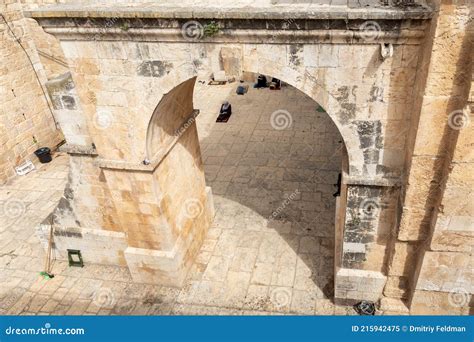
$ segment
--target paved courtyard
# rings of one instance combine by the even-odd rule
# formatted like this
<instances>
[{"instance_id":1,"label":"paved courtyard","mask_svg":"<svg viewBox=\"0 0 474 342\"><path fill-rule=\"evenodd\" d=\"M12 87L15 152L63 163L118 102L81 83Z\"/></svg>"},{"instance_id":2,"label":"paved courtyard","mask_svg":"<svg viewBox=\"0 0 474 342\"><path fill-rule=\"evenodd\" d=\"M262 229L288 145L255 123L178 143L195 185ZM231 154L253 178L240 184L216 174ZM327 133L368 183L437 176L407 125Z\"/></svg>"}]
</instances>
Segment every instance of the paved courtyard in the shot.
<instances>
[{"instance_id":1,"label":"paved courtyard","mask_svg":"<svg viewBox=\"0 0 474 342\"><path fill-rule=\"evenodd\" d=\"M284 87L279 91L251 89L245 96L235 95L236 83L225 86L196 85L195 107L203 109L198 124L207 183L212 187L216 209L216 217L196 264L198 279L190 280L189 287L196 303L201 304L214 302L218 305L251 309L308 314L327 314L332 312L333 266L335 199L333 195L340 166L341 145L339 133L329 118L314 101L292 87ZM214 123L222 99L227 99L232 105L233 113L228 123Z\"/></svg>"},{"instance_id":2,"label":"paved courtyard","mask_svg":"<svg viewBox=\"0 0 474 342\"><path fill-rule=\"evenodd\" d=\"M0 314L292 314L353 314L353 309L332 305L334 230L334 186L340 165L340 141L339 134L327 115L319 110L317 104L290 86L277 91L251 89L244 97L235 95L236 83L223 86L210 86L197 83L195 94L195 107L201 109L198 125L207 183L213 188L216 217L184 287L180 289L133 283L127 268L101 265L87 265L83 268L68 267L65 261L56 261L53 268L54 278L49 280L38 276L44 265L44 254L33 228L43 220L58 202L67 180L68 156L57 152L52 163L44 165L26 176L16 178L0 189ZM221 102L226 99L233 105L233 114L227 123L214 123Z\"/></svg>"}]
</instances>

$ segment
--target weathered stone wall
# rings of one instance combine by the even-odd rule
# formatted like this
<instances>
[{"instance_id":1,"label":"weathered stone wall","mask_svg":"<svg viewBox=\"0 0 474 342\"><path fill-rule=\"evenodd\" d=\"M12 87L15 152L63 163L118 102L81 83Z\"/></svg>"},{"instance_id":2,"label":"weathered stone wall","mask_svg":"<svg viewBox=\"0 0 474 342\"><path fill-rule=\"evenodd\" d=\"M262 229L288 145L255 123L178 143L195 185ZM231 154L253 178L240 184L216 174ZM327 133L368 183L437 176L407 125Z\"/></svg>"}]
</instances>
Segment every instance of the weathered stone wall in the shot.
<instances>
[{"instance_id":1,"label":"weathered stone wall","mask_svg":"<svg viewBox=\"0 0 474 342\"><path fill-rule=\"evenodd\" d=\"M63 133L67 138L67 143L70 148L75 147L86 149L93 149L86 120L82 114L82 110L74 82L69 71L59 76L50 80L45 85L54 110L56 120L61 128Z\"/></svg>"},{"instance_id":2,"label":"weathered stone wall","mask_svg":"<svg viewBox=\"0 0 474 342\"><path fill-rule=\"evenodd\" d=\"M53 79L69 71L67 63L58 40L53 35L47 34L44 31L34 19L27 19L25 23L28 33L35 45L41 64L48 79ZM16 0L21 3L22 9L25 10L52 5L66 3L66 0Z\"/></svg>"},{"instance_id":3,"label":"weathered stone wall","mask_svg":"<svg viewBox=\"0 0 474 342\"><path fill-rule=\"evenodd\" d=\"M23 8L27 9L32 8L36 8L44 6L62 3L66 3L68 1L66 0L22 0L18 1L21 2L23 7Z\"/></svg>"},{"instance_id":4,"label":"weathered stone wall","mask_svg":"<svg viewBox=\"0 0 474 342\"><path fill-rule=\"evenodd\" d=\"M54 244L52 249L53 257L57 260L67 260L68 256L67 249L80 250L84 264L109 264L114 265L127 266L124 253L127 247L127 242L125 233L102 230L90 229L80 229L72 227L67 228L55 226L53 236ZM48 248L51 225L46 221L37 227L37 234L44 248Z\"/></svg>"},{"instance_id":5,"label":"weathered stone wall","mask_svg":"<svg viewBox=\"0 0 474 342\"><path fill-rule=\"evenodd\" d=\"M473 204L472 129L472 112L466 104L472 73L472 9L463 1L457 3L440 5L438 14L433 21L424 46L423 58L419 64L416 90L416 102L407 152L407 176L403 202L400 206L400 225L397 231L388 271L389 278L384 293L389 297L407 299L413 314L468 313L471 299L473 278L472 252L474 224L473 220L474 208Z\"/></svg>"},{"instance_id":6,"label":"weathered stone wall","mask_svg":"<svg viewBox=\"0 0 474 342\"><path fill-rule=\"evenodd\" d=\"M5 18L15 34L20 40L34 65L31 65L27 56L9 30L4 20L0 17L0 144L2 148L0 154L0 183L4 182L15 174L15 167L23 163L28 159L36 163L36 157L32 154L37 148L45 146L53 148L62 140L61 132L55 126L54 120L36 76L35 71L43 84L46 80L45 74L41 64L34 44L27 28L26 21L23 17L20 4L15 1L8 1L0 3L0 12Z\"/></svg>"},{"instance_id":7,"label":"weathered stone wall","mask_svg":"<svg viewBox=\"0 0 474 342\"><path fill-rule=\"evenodd\" d=\"M129 148L118 133L126 129L128 133L133 117L127 117L129 107L114 105L127 103L118 96L111 98L109 93L94 93L75 86L70 74L66 73L46 83L56 115L68 142L65 148L70 154L70 179L63 198L54 213L53 224L66 234L55 234L55 247L62 250L56 256L64 258L66 248L81 250L85 260L98 263L128 264L135 281L180 286L204 238L213 216L212 193L205 186L192 102L194 79L186 82L162 99L155 109L148 128L144 134L148 141L148 148L143 158L151 163L150 168L140 162L142 168L130 163L112 160L125 157L122 147ZM91 106L99 108L93 117L84 117L82 110ZM37 231L45 242L49 233L46 221ZM91 70L86 68L79 71L82 76ZM143 114L137 105L136 112ZM115 131L117 136L107 134ZM176 103L181 104L176 111ZM122 119L117 113L123 113Z\"/></svg>"},{"instance_id":8,"label":"weathered stone wall","mask_svg":"<svg viewBox=\"0 0 474 342\"><path fill-rule=\"evenodd\" d=\"M28 31L35 45L41 63L48 79L53 79L69 71L68 65L61 48L59 41L54 36L45 33L43 29L39 26L37 22L29 18L26 23Z\"/></svg>"}]
</instances>

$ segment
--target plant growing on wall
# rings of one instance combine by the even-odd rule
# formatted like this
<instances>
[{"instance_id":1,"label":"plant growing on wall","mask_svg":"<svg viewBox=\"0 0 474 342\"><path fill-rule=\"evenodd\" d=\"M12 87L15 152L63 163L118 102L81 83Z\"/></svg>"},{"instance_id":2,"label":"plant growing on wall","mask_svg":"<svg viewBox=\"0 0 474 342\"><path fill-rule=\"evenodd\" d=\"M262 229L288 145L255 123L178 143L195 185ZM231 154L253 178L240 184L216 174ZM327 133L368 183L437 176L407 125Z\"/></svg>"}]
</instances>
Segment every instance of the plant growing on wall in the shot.
<instances>
[{"instance_id":1,"label":"plant growing on wall","mask_svg":"<svg viewBox=\"0 0 474 342\"><path fill-rule=\"evenodd\" d=\"M126 23L121 24L120 29L124 31L128 31L130 27L129 28L129 24L125 22Z\"/></svg>"},{"instance_id":2,"label":"plant growing on wall","mask_svg":"<svg viewBox=\"0 0 474 342\"><path fill-rule=\"evenodd\" d=\"M219 28L218 24L214 21L211 21L211 22L203 26L203 30L205 38L206 37L210 37L215 35L219 32Z\"/></svg>"}]
</instances>

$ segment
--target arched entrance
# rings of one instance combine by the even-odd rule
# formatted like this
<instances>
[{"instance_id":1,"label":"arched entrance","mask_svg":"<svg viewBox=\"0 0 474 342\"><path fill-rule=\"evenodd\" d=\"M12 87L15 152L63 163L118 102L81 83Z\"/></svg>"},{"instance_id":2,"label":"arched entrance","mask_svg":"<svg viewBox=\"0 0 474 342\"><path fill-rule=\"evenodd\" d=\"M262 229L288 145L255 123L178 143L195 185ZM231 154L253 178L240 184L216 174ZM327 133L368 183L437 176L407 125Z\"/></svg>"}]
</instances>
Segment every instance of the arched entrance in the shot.
<instances>
[{"instance_id":1,"label":"arched entrance","mask_svg":"<svg viewBox=\"0 0 474 342\"><path fill-rule=\"evenodd\" d=\"M344 210L336 213L337 183L345 152L343 140L337 128L322 107L298 89L286 84L280 90L254 89L249 81L249 92L242 96L235 93L236 83L214 87L194 78L182 83L165 95L153 114L148 130L147 149L152 164L157 153L155 146L162 146L164 141L170 141L183 132L182 127L197 125L200 147L192 150L201 151L202 158L194 158L206 175L206 185L211 187L216 213L214 220L198 252L182 293L183 304L198 305L213 303L217 306L261 310L314 314L316 306L324 314L324 303L334 296L335 241L342 243L341 236L336 239L335 220L336 214L344 214ZM215 123L220 104L226 99L232 104L233 114L227 123ZM194 108L199 110L199 118L192 114ZM186 207L186 201L197 202L190 196L182 205Z\"/></svg>"}]
</instances>

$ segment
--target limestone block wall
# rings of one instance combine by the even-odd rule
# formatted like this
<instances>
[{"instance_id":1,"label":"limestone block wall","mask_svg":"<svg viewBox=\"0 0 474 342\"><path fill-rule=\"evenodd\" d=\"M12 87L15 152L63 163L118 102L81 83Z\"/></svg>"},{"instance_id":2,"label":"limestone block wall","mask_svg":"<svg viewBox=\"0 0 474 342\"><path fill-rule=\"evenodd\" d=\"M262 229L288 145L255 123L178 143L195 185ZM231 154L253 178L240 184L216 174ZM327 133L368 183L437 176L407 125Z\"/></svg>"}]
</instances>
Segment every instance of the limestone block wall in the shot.
<instances>
[{"instance_id":1,"label":"limestone block wall","mask_svg":"<svg viewBox=\"0 0 474 342\"><path fill-rule=\"evenodd\" d=\"M58 226L67 227L81 227L92 229L124 232L120 219L121 212L115 207L115 202L116 194L112 192L106 179L105 172L96 166L96 156L92 150L89 154L82 151L78 153L74 151L70 156L70 165L69 180L61 200L55 212L55 222Z\"/></svg>"},{"instance_id":2,"label":"limestone block wall","mask_svg":"<svg viewBox=\"0 0 474 342\"><path fill-rule=\"evenodd\" d=\"M395 206L398 195L398 188L373 186L373 187L354 185L348 185L348 200L346 214L346 219L342 257L342 267L370 270L380 272L384 271L386 252L391 235L391 231L395 224Z\"/></svg>"},{"instance_id":3,"label":"limestone block wall","mask_svg":"<svg viewBox=\"0 0 474 342\"><path fill-rule=\"evenodd\" d=\"M67 140L69 148L74 147L72 146L92 149L92 141L89 134L87 123L82 113L82 111L74 83L70 71L52 79L45 84L49 96L51 100L55 115L56 120Z\"/></svg>"},{"instance_id":4,"label":"limestone block wall","mask_svg":"<svg viewBox=\"0 0 474 342\"><path fill-rule=\"evenodd\" d=\"M407 152L407 175L401 203L399 207L400 225L395 234L394 244L388 270L389 279L384 292L387 296L406 299L414 314L468 313L471 307L472 281L473 216L472 195L472 113L467 103L472 74L472 10L466 2L456 1L451 4L439 4L439 13L433 20L423 48L423 57L416 83L415 112L412 121Z\"/></svg>"},{"instance_id":5,"label":"limestone block wall","mask_svg":"<svg viewBox=\"0 0 474 342\"><path fill-rule=\"evenodd\" d=\"M67 249L80 250L82 258L85 264L109 264L113 265L126 266L126 262L124 252L127 247L126 237L124 233L92 229L55 226L53 236L53 257L58 260L68 260ZM50 232L51 227L47 218L43 223L36 228L38 237L40 237L40 241L45 249L48 248Z\"/></svg>"},{"instance_id":6,"label":"limestone block wall","mask_svg":"<svg viewBox=\"0 0 474 342\"><path fill-rule=\"evenodd\" d=\"M409 90L413 85L416 64L417 46L395 47L393 59L383 62L379 58L379 45L368 45L328 46L327 51L323 49L325 58L336 60L338 64L331 67L318 67L309 61L307 67L299 60L299 72L291 68L286 61L290 47L284 45L268 49L268 47L247 45L240 47L243 69L278 76L290 83L296 84L322 102L335 109L331 114L342 132L350 152L350 174L354 176L368 175L373 178L396 178L401 175L404 163L403 156L408 110L411 104ZM143 116L144 112L152 113L156 104L164 93L194 75L208 75L220 69L219 60L220 46L201 46L197 44L159 43L62 41L62 45L74 71L76 83L82 83L80 88L96 95L83 94L85 100L96 97L99 103L87 108L89 118L102 110L109 111L115 119L112 124L117 134L105 136L98 133L94 140L102 139L104 143L96 143L99 150L104 146L114 146L106 152L117 159L123 157L132 162L140 162L146 157L145 134L149 117ZM372 66L368 61L364 67L344 66L345 57L334 58L341 53L349 57L359 56L361 61L377 60ZM407 61L392 71L392 64L401 63L403 53ZM126 116L122 109L128 106L133 114ZM198 60L201 53L210 55L204 60ZM377 82L385 87L384 93L376 87ZM134 126L134 134L124 127ZM284 56L282 61L274 60L275 56ZM361 84L360 79L365 79L366 84ZM364 117L371 120L356 120ZM323 85L318 88L315 81ZM190 56L197 57L190 61Z\"/></svg>"},{"instance_id":7,"label":"limestone block wall","mask_svg":"<svg viewBox=\"0 0 474 342\"><path fill-rule=\"evenodd\" d=\"M159 201L156 197L152 176L150 173L137 173L115 169L102 169L108 185L111 188L113 204L118 207L118 216L120 220L120 225L127 233L128 241L130 246L140 248L144 248L170 250L174 244L170 237L171 233L167 227L167 222L159 205Z\"/></svg>"},{"instance_id":8,"label":"limestone block wall","mask_svg":"<svg viewBox=\"0 0 474 342\"><path fill-rule=\"evenodd\" d=\"M0 12L7 21L14 33L21 41L31 59L31 63L19 44L15 41L4 20L0 17L0 139L1 148L0 153L0 184L15 175L15 167L23 163L28 159L36 163L37 159L32 153L38 148L45 146L52 148L62 141L61 131L55 126L54 120L37 78L44 84L46 80L45 74L29 32L21 10L21 5L16 1L5 1L0 4Z\"/></svg>"},{"instance_id":9,"label":"limestone block wall","mask_svg":"<svg viewBox=\"0 0 474 342\"><path fill-rule=\"evenodd\" d=\"M65 73L69 70L67 63L58 40L52 35L45 33L43 29L39 26L37 22L29 18L26 22L26 27L31 38L34 42L41 64L48 79L56 78Z\"/></svg>"},{"instance_id":10,"label":"limestone block wall","mask_svg":"<svg viewBox=\"0 0 474 342\"><path fill-rule=\"evenodd\" d=\"M159 203L161 224L153 227L140 225L140 231L136 233L128 232L130 246L134 246L130 238L136 234L137 238L142 238L148 242L147 249L141 248L128 248L126 252L127 260L135 279L149 283L159 283L178 286L182 283L187 272L198 252L214 216L214 210L212 202L212 194L210 188L206 188L199 147L196 126L194 122L179 138L179 141L160 162L151 175L156 198ZM156 240L149 236L151 231L160 232ZM156 241L156 245L149 246L149 241ZM139 212L139 217L144 217L143 212ZM151 253L150 250L160 251Z\"/></svg>"},{"instance_id":11,"label":"limestone block wall","mask_svg":"<svg viewBox=\"0 0 474 342\"><path fill-rule=\"evenodd\" d=\"M348 171L348 160L347 151L345 147L342 148L341 169L341 179L340 196L336 196L336 206L334 224L335 231L334 238L334 274L337 274L339 270L342 266L343 254L343 248L345 228L347 202L348 196L347 197L348 186L342 180L345 178Z\"/></svg>"},{"instance_id":12,"label":"limestone block wall","mask_svg":"<svg viewBox=\"0 0 474 342\"><path fill-rule=\"evenodd\" d=\"M368 300L376 302L380 299L380 295L386 282L386 277L379 272L371 271L362 271L357 269L341 268L337 274L337 285L335 291L335 296L336 300L343 302L348 299L353 302L364 300Z\"/></svg>"},{"instance_id":13,"label":"limestone block wall","mask_svg":"<svg viewBox=\"0 0 474 342\"><path fill-rule=\"evenodd\" d=\"M181 249L186 252L180 257L182 261L180 266L184 269L189 268L198 252L213 218L214 211L212 203L212 194L210 188L206 188L200 150L199 147L196 127L194 123L181 137L180 141L158 167L152 175L160 188L161 205L170 224L170 229L177 241L176 243L185 246Z\"/></svg>"},{"instance_id":14,"label":"limestone block wall","mask_svg":"<svg viewBox=\"0 0 474 342\"><path fill-rule=\"evenodd\" d=\"M474 242L474 168L472 147L474 142L473 136L472 121L474 117L473 94L473 87L471 82L471 89L470 100L463 110L456 112L458 125L454 130L455 148L447 172L444 177L446 178L442 198L432 220L431 232L427 244L423 246L425 250L420 253L415 287L411 304L412 313L419 314L433 313L442 314L472 314L474 305L473 301L474 287L474 260L473 256Z\"/></svg>"},{"instance_id":15,"label":"limestone block wall","mask_svg":"<svg viewBox=\"0 0 474 342\"><path fill-rule=\"evenodd\" d=\"M20 0L20 1L25 9L32 8L37 8L42 6L53 5L51 4L65 3L68 1L66 0Z\"/></svg>"}]
</instances>

